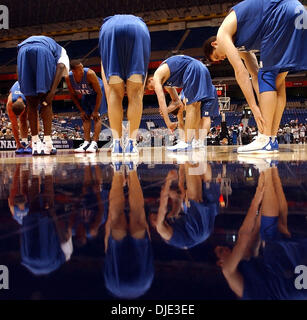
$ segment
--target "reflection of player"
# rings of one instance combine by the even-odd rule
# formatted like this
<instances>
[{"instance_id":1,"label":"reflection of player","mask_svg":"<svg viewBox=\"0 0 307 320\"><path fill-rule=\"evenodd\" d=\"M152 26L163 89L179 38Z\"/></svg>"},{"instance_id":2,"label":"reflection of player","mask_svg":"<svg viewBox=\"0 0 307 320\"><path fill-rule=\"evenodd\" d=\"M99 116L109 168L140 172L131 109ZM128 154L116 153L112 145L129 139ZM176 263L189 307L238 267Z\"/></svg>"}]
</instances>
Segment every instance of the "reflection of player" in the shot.
<instances>
[{"instance_id":1,"label":"reflection of player","mask_svg":"<svg viewBox=\"0 0 307 320\"><path fill-rule=\"evenodd\" d=\"M108 213L108 190L104 189L103 184L101 167L97 165L94 166L88 165L84 167L84 180L81 191L78 189L78 199L74 196L67 202L73 203L73 213L70 218L73 228L73 232L77 245L85 245L88 239L92 239L97 237L100 226L105 223Z\"/></svg>"},{"instance_id":2,"label":"reflection of player","mask_svg":"<svg viewBox=\"0 0 307 320\"><path fill-rule=\"evenodd\" d=\"M159 211L157 215L151 214L151 222L163 239L170 245L183 249L187 249L204 242L212 233L214 226L215 218L218 213L219 205L218 201L219 197L220 189L219 185L211 182L211 167L208 165L205 175L188 175L188 171L194 167L187 163L180 167L179 175L179 179L176 171L170 171L166 179L166 182L161 191ZM170 187L175 180L179 182L180 193ZM170 198L173 207L168 212L168 202ZM187 190L184 189L184 177L185 175Z\"/></svg>"},{"instance_id":3,"label":"reflection of player","mask_svg":"<svg viewBox=\"0 0 307 320\"><path fill-rule=\"evenodd\" d=\"M160 109L163 115L164 120L167 126L171 131L175 130L177 123L173 123L169 120L163 86L170 87L169 92L173 102L179 104L180 100L175 87L183 89L186 101L185 138L185 143L181 143L177 148L171 151L186 151L192 149L192 140L194 136L192 129L199 129L199 112L204 123L201 127L208 127L208 124L205 124L205 118L218 116L218 102L216 90L212 83L210 74L206 66L201 62L191 57L183 55L177 55L169 58L164 61L155 72L153 76L149 76L146 85L149 90L155 90L158 100Z\"/></svg>"},{"instance_id":4,"label":"reflection of player","mask_svg":"<svg viewBox=\"0 0 307 320\"><path fill-rule=\"evenodd\" d=\"M45 178L41 181L41 177L33 173L31 180L29 180L30 174L29 170L24 170L20 173L20 167L17 165L10 194L9 205L14 218L21 225L21 263L30 271L36 275L42 275L51 273L60 267L65 261L69 260L72 253L72 245L71 236L62 222L55 214L54 201L53 180L52 175L47 174L48 170L45 171Z\"/></svg>"},{"instance_id":5,"label":"reflection of player","mask_svg":"<svg viewBox=\"0 0 307 320\"><path fill-rule=\"evenodd\" d=\"M77 148L74 152L89 152L94 153L99 149L97 144L102 125L101 116L107 113L107 106L105 94L102 80L96 75L94 71L88 68L84 68L81 62L78 61L70 64L72 71L65 78L69 90L74 103L81 113L81 118L83 122L84 136L84 143ZM92 142L90 142L91 120L94 120L94 133ZM80 102L77 96L82 97Z\"/></svg>"},{"instance_id":6,"label":"reflection of player","mask_svg":"<svg viewBox=\"0 0 307 320\"><path fill-rule=\"evenodd\" d=\"M58 85L61 79L69 70L69 60L65 49L60 46L51 38L43 36L32 36L21 42L18 46L17 66L18 70L18 78L21 90L25 96L27 101L28 114L28 118L31 130L32 140L32 153L35 155L43 154L48 155L56 153L56 149L53 148L51 136L52 126L52 100L55 94ZM44 139L42 143L38 136L38 126L37 119L38 107L41 102L41 107L40 114L43 120L44 134Z\"/></svg>"},{"instance_id":7,"label":"reflection of player","mask_svg":"<svg viewBox=\"0 0 307 320\"><path fill-rule=\"evenodd\" d=\"M144 294L150 287L153 280L154 272L152 247L151 247L149 230L145 215L143 194L134 163L130 162L126 167L127 172L129 211L125 207L125 197L123 187L125 179L123 167L121 164L115 164L114 173L109 198L109 210L108 217L105 228L105 250L106 252L104 276L107 289L114 295L121 298L135 298Z\"/></svg>"},{"instance_id":8,"label":"reflection of player","mask_svg":"<svg viewBox=\"0 0 307 320\"><path fill-rule=\"evenodd\" d=\"M112 156L123 156L123 151L121 142L122 136L123 105L122 104L126 89L128 100L128 105L127 116L129 123L128 141L124 151L127 156L137 156L138 152L136 145L136 137L139 127L141 119L143 107L144 84L149 63L151 43L148 29L142 18L131 15L116 15L111 17L105 18L100 31L99 40L99 46L102 65L101 64L102 76L108 104L108 114L113 136L113 143Z\"/></svg>"},{"instance_id":9,"label":"reflection of player","mask_svg":"<svg viewBox=\"0 0 307 320\"><path fill-rule=\"evenodd\" d=\"M19 83L16 81L10 90L10 93L8 97L7 106L6 105L8 115L10 120L12 124L12 130L16 143L17 150L16 151L17 154L27 153L31 154L32 150L28 143L28 128L27 119L26 100L24 96L21 92ZM19 135L22 137L20 142ZM19 120L20 124L18 124L18 116Z\"/></svg>"},{"instance_id":10,"label":"reflection of player","mask_svg":"<svg viewBox=\"0 0 307 320\"><path fill-rule=\"evenodd\" d=\"M222 271L230 287L239 298L244 299L255 299L259 300L270 299L286 300L297 299L307 299L306 290L298 290L295 286L295 280L298 275L294 273L297 265L306 265L307 261L307 238L291 233L288 228L287 221L288 210L287 203L280 180L277 168L269 168L260 174L258 186L250 207L242 225L238 233L238 239L233 249L220 246L216 247L215 252L218 258L218 265L222 266Z\"/></svg>"},{"instance_id":11,"label":"reflection of player","mask_svg":"<svg viewBox=\"0 0 307 320\"><path fill-rule=\"evenodd\" d=\"M16 163L16 168L14 174L9 196L8 201L9 208L11 213L13 217L18 223L18 224L22 225L23 218L27 215L29 211L28 198L28 188L29 170L23 170L21 173L21 165Z\"/></svg>"}]
</instances>

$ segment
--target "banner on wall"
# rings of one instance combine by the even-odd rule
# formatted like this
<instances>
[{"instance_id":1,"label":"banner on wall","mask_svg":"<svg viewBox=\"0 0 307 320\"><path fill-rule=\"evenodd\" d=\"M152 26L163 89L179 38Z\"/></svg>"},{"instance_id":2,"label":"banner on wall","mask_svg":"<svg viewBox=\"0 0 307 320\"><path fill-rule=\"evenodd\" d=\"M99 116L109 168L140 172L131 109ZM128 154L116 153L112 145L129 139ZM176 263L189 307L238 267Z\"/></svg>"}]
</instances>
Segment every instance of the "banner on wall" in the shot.
<instances>
[{"instance_id":1,"label":"banner on wall","mask_svg":"<svg viewBox=\"0 0 307 320\"><path fill-rule=\"evenodd\" d=\"M57 149L69 149L73 148L73 141L71 140L53 140L53 146ZM15 140L0 140L0 150L16 150L16 144Z\"/></svg>"}]
</instances>

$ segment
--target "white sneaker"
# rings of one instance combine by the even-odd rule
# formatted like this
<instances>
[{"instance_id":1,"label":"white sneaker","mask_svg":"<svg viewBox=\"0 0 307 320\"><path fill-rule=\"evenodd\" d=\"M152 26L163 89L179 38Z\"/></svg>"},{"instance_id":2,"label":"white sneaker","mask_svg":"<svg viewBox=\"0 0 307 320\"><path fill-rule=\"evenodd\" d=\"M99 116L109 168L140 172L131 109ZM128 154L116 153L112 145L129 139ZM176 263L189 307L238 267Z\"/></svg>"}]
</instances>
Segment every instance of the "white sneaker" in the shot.
<instances>
[{"instance_id":1,"label":"white sneaker","mask_svg":"<svg viewBox=\"0 0 307 320\"><path fill-rule=\"evenodd\" d=\"M192 143L192 147L193 149L198 148L199 148L199 140L197 140L193 139Z\"/></svg>"},{"instance_id":2,"label":"white sneaker","mask_svg":"<svg viewBox=\"0 0 307 320\"><path fill-rule=\"evenodd\" d=\"M96 153L98 150L98 146L96 142L94 141L92 141L88 147L87 146L86 153Z\"/></svg>"},{"instance_id":3,"label":"white sneaker","mask_svg":"<svg viewBox=\"0 0 307 320\"><path fill-rule=\"evenodd\" d=\"M204 148L205 146L204 139L203 142L200 138L198 141L198 148Z\"/></svg>"},{"instance_id":4,"label":"white sneaker","mask_svg":"<svg viewBox=\"0 0 307 320\"><path fill-rule=\"evenodd\" d=\"M90 145L91 144L87 141L84 141L78 148L74 150L74 152L79 153L85 153L87 149Z\"/></svg>"},{"instance_id":5,"label":"white sneaker","mask_svg":"<svg viewBox=\"0 0 307 320\"><path fill-rule=\"evenodd\" d=\"M237 152L240 153L273 153L274 151L272 144L271 138L268 136L264 136L266 135L259 134L254 141L253 140L250 144L240 147L238 147Z\"/></svg>"},{"instance_id":6,"label":"white sneaker","mask_svg":"<svg viewBox=\"0 0 307 320\"><path fill-rule=\"evenodd\" d=\"M44 155L51 155L56 154L56 148L53 147L52 143L44 142L43 140L42 145L41 154Z\"/></svg>"},{"instance_id":7,"label":"white sneaker","mask_svg":"<svg viewBox=\"0 0 307 320\"><path fill-rule=\"evenodd\" d=\"M42 154L42 150L43 146L41 141L39 140L35 142L32 142L32 155L40 155Z\"/></svg>"},{"instance_id":8,"label":"white sneaker","mask_svg":"<svg viewBox=\"0 0 307 320\"><path fill-rule=\"evenodd\" d=\"M179 141L176 145L171 147L167 147L167 149L168 151L179 152L191 151L192 149L192 144L189 144L183 141Z\"/></svg>"},{"instance_id":9,"label":"white sneaker","mask_svg":"<svg viewBox=\"0 0 307 320\"><path fill-rule=\"evenodd\" d=\"M260 154L256 155L247 154L245 155L238 155L237 160L242 163L253 165L257 170L258 168L259 173L268 169L271 168L272 160L271 158L267 157L267 155Z\"/></svg>"}]
</instances>

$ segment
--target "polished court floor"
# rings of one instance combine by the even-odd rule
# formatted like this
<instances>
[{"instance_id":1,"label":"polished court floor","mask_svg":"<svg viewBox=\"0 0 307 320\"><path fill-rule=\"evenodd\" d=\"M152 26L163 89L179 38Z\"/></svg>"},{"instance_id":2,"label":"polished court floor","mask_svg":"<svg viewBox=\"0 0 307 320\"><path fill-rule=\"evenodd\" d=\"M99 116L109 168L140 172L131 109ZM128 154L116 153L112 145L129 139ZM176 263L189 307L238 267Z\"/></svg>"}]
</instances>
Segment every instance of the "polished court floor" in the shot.
<instances>
[{"instance_id":1,"label":"polished court floor","mask_svg":"<svg viewBox=\"0 0 307 320\"><path fill-rule=\"evenodd\" d=\"M17 156L13 151L0 152L0 264L9 269L9 289L0 291L1 299L99 299L103 300L134 299L226 300L231 299L307 299L307 291L297 266L307 266L307 145L280 145L280 152L268 155L238 155L234 147L214 147L181 154L168 153L164 148L142 148L138 158L111 159L110 150L101 150L96 154L74 154L72 150L58 151L57 156Z\"/></svg>"}]
</instances>

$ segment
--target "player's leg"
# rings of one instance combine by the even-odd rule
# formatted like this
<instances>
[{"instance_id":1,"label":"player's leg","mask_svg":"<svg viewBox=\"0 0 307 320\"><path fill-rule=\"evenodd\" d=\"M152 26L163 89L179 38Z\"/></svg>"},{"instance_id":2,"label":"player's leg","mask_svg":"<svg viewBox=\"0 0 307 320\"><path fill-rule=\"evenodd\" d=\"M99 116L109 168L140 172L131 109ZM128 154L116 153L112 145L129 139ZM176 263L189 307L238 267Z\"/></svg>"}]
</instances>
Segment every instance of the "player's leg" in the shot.
<instances>
[{"instance_id":1,"label":"player's leg","mask_svg":"<svg viewBox=\"0 0 307 320\"><path fill-rule=\"evenodd\" d=\"M38 113L39 97L35 96L28 96L26 97L27 105L27 113L32 139L32 154L35 155L41 154L42 146L41 142L38 135Z\"/></svg>"},{"instance_id":2,"label":"player's leg","mask_svg":"<svg viewBox=\"0 0 307 320\"><path fill-rule=\"evenodd\" d=\"M201 116L201 112L200 108L198 109L197 110L196 118L195 129L195 134L194 138L192 142L192 146L193 148L197 148L199 147L200 131Z\"/></svg>"},{"instance_id":3,"label":"player's leg","mask_svg":"<svg viewBox=\"0 0 307 320\"><path fill-rule=\"evenodd\" d=\"M196 202L201 202L202 200L202 176L200 175L191 174L192 170L198 167L199 165L200 164L192 165L189 162L185 163L185 170L186 186L187 190L186 192L187 198L188 200L192 200Z\"/></svg>"},{"instance_id":4,"label":"player's leg","mask_svg":"<svg viewBox=\"0 0 307 320\"><path fill-rule=\"evenodd\" d=\"M124 211L125 203L125 198L123 189L124 179L124 175L122 171L115 171L113 176L112 183L109 195L109 208L110 228L112 237L116 240L121 240L126 236L127 232L127 222Z\"/></svg>"},{"instance_id":5,"label":"player's leg","mask_svg":"<svg viewBox=\"0 0 307 320\"><path fill-rule=\"evenodd\" d=\"M144 84L143 83L142 75L134 74L127 80L127 84L126 89L127 87L128 105L127 115L129 126L129 133L128 131L129 138L127 146L125 148L125 154L130 155L138 155L138 151L136 147L136 137L140 124L142 115L143 107Z\"/></svg>"},{"instance_id":6,"label":"player's leg","mask_svg":"<svg viewBox=\"0 0 307 320\"><path fill-rule=\"evenodd\" d=\"M44 106L41 105L41 107L40 112L43 123L44 133L43 148L44 154L55 154L57 149L53 148L53 146L51 137L52 131L52 123L53 115L52 106L53 105L49 104Z\"/></svg>"},{"instance_id":7,"label":"player's leg","mask_svg":"<svg viewBox=\"0 0 307 320\"><path fill-rule=\"evenodd\" d=\"M277 152L278 150L278 144L277 139L276 139L281 120L286 104L286 90L285 79L288 73L284 72L279 74L276 79L277 100L277 105L274 116L273 120L272 129L272 142Z\"/></svg>"},{"instance_id":8,"label":"player's leg","mask_svg":"<svg viewBox=\"0 0 307 320\"><path fill-rule=\"evenodd\" d=\"M190 145L195 135L195 130L199 128L198 113L199 115L200 106L201 102L197 102L187 105L186 111L185 130L185 142Z\"/></svg>"},{"instance_id":9,"label":"player's leg","mask_svg":"<svg viewBox=\"0 0 307 320\"><path fill-rule=\"evenodd\" d=\"M259 104L263 119L265 120L263 134L258 134L257 138L251 143L245 146L237 148L239 153L270 153L275 151L275 149L271 138L273 134L273 123L276 111L278 107L278 97L276 85L276 80L278 76L278 71L277 70L273 71L269 71L265 72L261 71L258 72L258 79L260 94L260 99Z\"/></svg>"},{"instance_id":10,"label":"player's leg","mask_svg":"<svg viewBox=\"0 0 307 320\"><path fill-rule=\"evenodd\" d=\"M144 205L144 200L143 193L138 177L136 170L132 170L128 172L128 177L129 195L128 197L129 201L130 213L129 217L130 219L129 228L131 236L137 239L141 239L145 237L146 230L148 229L145 212Z\"/></svg>"}]
</instances>

